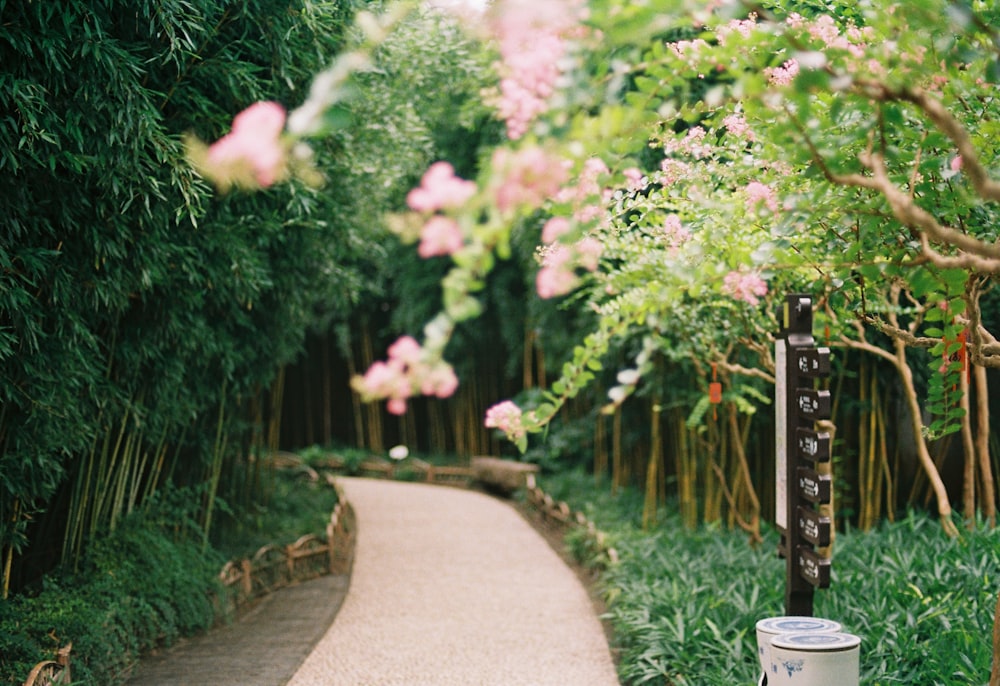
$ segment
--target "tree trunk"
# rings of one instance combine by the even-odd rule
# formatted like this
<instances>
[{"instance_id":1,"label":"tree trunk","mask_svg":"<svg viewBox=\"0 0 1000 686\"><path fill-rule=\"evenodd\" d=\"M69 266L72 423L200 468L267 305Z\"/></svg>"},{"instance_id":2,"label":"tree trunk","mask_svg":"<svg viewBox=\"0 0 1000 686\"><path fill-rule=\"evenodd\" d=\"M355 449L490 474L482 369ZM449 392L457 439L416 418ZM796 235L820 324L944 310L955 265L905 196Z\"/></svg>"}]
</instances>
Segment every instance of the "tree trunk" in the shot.
<instances>
[{"instance_id":1,"label":"tree trunk","mask_svg":"<svg viewBox=\"0 0 1000 686\"><path fill-rule=\"evenodd\" d=\"M989 448L990 430L990 417L987 370L983 367L977 365L972 367L973 371L976 392L977 424L976 439L976 452L978 459L981 483L981 505L984 518L992 529L996 524L996 508L994 484Z\"/></svg>"},{"instance_id":2,"label":"tree trunk","mask_svg":"<svg viewBox=\"0 0 1000 686\"><path fill-rule=\"evenodd\" d=\"M975 528L976 518L976 492L977 460L972 430L969 393L970 389L968 377L963 369L959 376L960 408L965 412L961 420L960 431L963 451L963 511L967 527L970 531Z\"/></svg>"},{"instance_id":3,"label":"tree trunk","mask_svg":"<svg viewBox=\"0 0 1000 686\"><path fill-rule=\"evenodd\" d=\"M895 365L902 381L903 394L909 410L918 458L930 483L936 498L942 526L948 536L954 537L958 535L958 531L952 519L952 510L946 488L930 453L923 435L923 428L919 403L912 372L906 361L906 350L904 342L896 340L894 344L896 351Z\"/></svg>"}]
</instances>

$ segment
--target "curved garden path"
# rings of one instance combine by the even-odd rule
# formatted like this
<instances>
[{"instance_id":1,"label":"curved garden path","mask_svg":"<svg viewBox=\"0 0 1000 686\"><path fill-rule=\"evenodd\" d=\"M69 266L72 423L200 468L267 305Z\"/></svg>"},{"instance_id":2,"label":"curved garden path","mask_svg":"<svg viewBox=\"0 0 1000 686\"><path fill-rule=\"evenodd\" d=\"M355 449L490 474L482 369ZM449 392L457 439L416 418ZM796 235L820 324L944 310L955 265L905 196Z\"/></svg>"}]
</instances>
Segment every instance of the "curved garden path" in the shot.
<instances>
[{"instance_id":1,"label":"curved garden path","mask_svg":"<svg viewBox=\"0 0 1000 686\"><path fill-rule=\"evenodd\" d=\"M358 538L349 592L331 627L287 684L301 686L617 686L618 680L605 636L587 592L575 574L513 507L484 494L452 488L381 480L342 478L340 482L357 516Z\"/></svg>"}]
</instances>

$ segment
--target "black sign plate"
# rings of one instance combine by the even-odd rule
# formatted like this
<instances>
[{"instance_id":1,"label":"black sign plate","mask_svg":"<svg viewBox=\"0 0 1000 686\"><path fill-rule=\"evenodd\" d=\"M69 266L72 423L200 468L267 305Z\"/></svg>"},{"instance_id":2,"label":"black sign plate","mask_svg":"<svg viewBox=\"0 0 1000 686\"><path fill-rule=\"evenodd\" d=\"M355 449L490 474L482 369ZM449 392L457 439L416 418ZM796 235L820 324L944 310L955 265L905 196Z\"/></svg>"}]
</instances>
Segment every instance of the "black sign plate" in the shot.
<instances>
[{"instance_id":1,"label":"black sign plate","mask_svg":"<svg viewBox=\"0 0 1000 686\"><path fill-rule=\"evenodd\" d=\"M826 474L820 474L814 470L801 467L797 469L798 492L801 497L810 502L820 504L829 504L831 500L831 486L832 480L830 475Z\"/></svg>"},{"instance_id":2,"label":"black sign plate","mask_svg":"<svg viewBox=\"0 0 1000 686\"><path fill-rule=\"evenodd\" d=\"M830 560L821 557L804 545L798 548L798 559L799 571L802 578L814 587L824 589L830 587Z\"/></svg>"},{"instance_id":3,"label":"black sign plate","mask_svg":"<svg viewBox=\"0 0 1000 686\"><path fill-rule=\"evenodd\" d=\"M827 390L815 390L800 388L795 389L795 405L801 415L807 419L815 421L825 419L829 419L831 410L831 403L830 392Z\"/></svg>"},{"instance_id":4,"label":"black sign plate","mask_svg":"<svg viewBox=\"0 0 1000 686\"><path fill-rule=\"evenodd\" d=\"M827 377L830 373L830 352L829 348L822 347L818 348L803 348L795 350L795 367L799 374L812 378Z\"/></svg>"},{"instance_id":5,"label":"black sign plate","mask_svg":"<svg viewBox=\"0 0 1000 686\"><path fill-rule=\"evenodd\" d=\"M800 537L812 544L821 547L825 547L830 545L831 535L831 521L829 517L822 516L817 512L806 507L798 507L798 524Z\"/></svg>"},{"instance_id":6,"label":"black sign plate","mask_svg":"<svg viewBox=\"0 0 1000 686\"><path fill-rule=\"evenodd\" d=\"M831 457L830 448L830 434L825 432L818 432L808 429L799 427L796 431L796 445L798 452L798 456L802 459L817 463L822 463L829 462Z\"/></svg>"}]
</instances>

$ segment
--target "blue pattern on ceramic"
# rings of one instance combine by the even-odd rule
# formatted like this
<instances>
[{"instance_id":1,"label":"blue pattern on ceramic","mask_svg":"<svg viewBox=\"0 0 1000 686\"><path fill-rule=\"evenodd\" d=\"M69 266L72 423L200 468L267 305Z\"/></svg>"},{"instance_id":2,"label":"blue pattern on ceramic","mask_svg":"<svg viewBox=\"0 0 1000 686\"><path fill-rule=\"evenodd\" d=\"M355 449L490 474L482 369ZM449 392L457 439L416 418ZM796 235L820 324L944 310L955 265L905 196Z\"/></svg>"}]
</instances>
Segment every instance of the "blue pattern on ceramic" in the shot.
<instances>
[{"instance_id":1,"label":"blue pattern on ceramic","mask_svg":"<svg viewBox=\"0 0 1000 686\"><path fill-rule=\"evenodd\" d=\"M790 679L794 673L802 671L804 663L804 659L793 659L795 660L782 661L782 664L787 671Z\"/></svg>"}]
</instances>

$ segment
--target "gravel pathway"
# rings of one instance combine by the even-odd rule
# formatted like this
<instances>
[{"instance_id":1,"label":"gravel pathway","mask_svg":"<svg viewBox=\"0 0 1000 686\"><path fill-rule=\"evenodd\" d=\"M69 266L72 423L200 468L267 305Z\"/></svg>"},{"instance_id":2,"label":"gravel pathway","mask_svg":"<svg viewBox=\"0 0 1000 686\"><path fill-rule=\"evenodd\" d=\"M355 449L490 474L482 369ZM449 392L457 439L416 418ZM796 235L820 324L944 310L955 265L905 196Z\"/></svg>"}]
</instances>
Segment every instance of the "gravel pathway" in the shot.
<instances>
[{"instance_id":1,"label":"gravel pathway","mask_svg":"<svg viewBox=\"0 0 1000 686\"><path fill-rule=\"evenodd\" d=\"M349 592L333 624L289 682L290 686L615 686L619 684L603 629L579 580L536 531L509 505L480 493L450 488L377 480L345 478L339 480L356 513L359 534Z\"/></svg>"}]
</instances>

